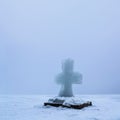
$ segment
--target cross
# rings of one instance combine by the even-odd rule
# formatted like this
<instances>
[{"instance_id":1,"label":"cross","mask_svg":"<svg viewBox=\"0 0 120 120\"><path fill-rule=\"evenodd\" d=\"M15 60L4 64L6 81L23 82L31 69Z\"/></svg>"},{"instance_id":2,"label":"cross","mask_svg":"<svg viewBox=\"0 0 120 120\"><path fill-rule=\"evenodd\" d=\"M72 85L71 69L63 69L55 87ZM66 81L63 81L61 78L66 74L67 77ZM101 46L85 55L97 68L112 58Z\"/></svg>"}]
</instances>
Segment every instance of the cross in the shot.
<instances>
[{"instance_id":1,"label":"cross","mask_svg":"<svg viewBox=\"0 0 120 120\"><path fill-rule=\"evenodd\" d=\"M56 80L58 84L61 84L61 89L59 93L59 96L62 97L72 97L73 96L72 85L73 84L80 84L82 79L82 75L81 74L77 72L73 72L73 69L74 61L70 59L66 59L62 64L62 72L61 73L57 75Z\"/></svg>"}]
</instances>

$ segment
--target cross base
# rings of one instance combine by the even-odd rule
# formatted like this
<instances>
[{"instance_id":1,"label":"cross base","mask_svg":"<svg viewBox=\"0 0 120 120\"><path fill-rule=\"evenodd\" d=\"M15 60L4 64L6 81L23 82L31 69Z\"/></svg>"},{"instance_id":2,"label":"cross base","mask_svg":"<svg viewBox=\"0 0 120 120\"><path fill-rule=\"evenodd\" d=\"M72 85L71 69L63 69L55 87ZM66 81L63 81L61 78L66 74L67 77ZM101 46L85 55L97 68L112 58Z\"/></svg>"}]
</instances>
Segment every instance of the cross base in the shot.
<instances>
[{"instance_id":1,"label":"cross base","mask_svg":"<svg viewBox=\"0 0 120 120\"><path fill-rule=\"evenodd\" d=\"M92 106L92 102L89 101L80 103L76 103L72 104L68 102L69 103L65 103L65 100L62 100L57 98L55 99L49 99L47 103L46 101L44 104L44 106L48 106L49 104L49 106L58 107L63 107L77 109L81 109L85 107ZM74 102L75 102L75 101L74 100Z\"/></svg>"}]
</instances>

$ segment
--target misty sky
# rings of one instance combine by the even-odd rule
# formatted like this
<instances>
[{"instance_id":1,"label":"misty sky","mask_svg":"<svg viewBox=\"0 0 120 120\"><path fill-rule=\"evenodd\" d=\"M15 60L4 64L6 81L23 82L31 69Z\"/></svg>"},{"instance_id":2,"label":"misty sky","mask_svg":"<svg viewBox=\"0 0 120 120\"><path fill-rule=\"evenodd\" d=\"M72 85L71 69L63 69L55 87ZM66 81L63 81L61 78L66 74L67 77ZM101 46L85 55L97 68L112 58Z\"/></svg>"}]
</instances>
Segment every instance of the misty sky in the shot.
<instances>
[{"instance_id":1,"label":"misty sky","mask_svg":"<svg viewBox=\"0 0 120 120\"><path fill-rule=\"evenodd\" d=\"M61 72L61 61L67 58L72 58L75 63L74 70L79 72L83 74L83 81L81 85L73 85L75 95L76 94L97 94L120 93L120 0L54 0L1 0L0 3L0 94L53 94L57 95L60 89L60 86L56 84L54 79L57 74Z\"/></svg>"}]
</instances>

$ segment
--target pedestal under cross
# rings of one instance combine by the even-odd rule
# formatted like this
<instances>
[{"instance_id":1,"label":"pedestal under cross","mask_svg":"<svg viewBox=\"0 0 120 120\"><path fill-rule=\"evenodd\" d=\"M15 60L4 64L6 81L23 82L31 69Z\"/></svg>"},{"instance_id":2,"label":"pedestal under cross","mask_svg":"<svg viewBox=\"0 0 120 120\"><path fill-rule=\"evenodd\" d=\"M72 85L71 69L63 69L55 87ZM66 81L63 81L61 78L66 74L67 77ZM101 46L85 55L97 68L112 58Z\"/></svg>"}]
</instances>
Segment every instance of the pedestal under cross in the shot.
<instances>
[{"instance_id":1,"label":"pedestal under cross","mask_svg":"<svg viewBox=\"0 0 120 120\"><path fill-rule=\"evenodd\" d=\"M62 97L72 97L73 96L72 85L73 84L80 84L82 79L82 75L81 74L77 72L73 72L73 69L74 61L70 59L66 59L62 64L62 73L58 74L56 78L57 83L60 84L61 84L61 89L59 93L59 96Z\"/></svg>"}]
</instances>

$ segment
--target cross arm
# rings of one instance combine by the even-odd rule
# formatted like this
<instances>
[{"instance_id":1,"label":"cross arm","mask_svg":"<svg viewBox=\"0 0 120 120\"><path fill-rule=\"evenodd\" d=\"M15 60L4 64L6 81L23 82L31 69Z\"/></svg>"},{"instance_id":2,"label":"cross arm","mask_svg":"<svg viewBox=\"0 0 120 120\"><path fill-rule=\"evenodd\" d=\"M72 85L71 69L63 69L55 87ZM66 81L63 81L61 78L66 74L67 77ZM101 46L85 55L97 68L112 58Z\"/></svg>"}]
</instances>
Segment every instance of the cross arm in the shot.
<instances>
[{"instance_id":1,"label":"cross arm","mask_svg":"<svg viewBox=\"0 0 120 120\"><path fill-rule=\"evenodd\" d=\"M61 73L57 75L55 79L56 81L56 83L61 84L64 82L63 75L62 73Z\"/></svg>"},{"instance_id":2,"label":"cross arm","mask_svg":"<svg viewBox=\"0 0 120 120\"><path fill-rule=\"evenodd\" d=\"M83 75L77 72L74 72L72 76L72 83L75 84L81 84L82 83L82 79L83 77L81 76Z\"/></svg>"}]
</instances>

